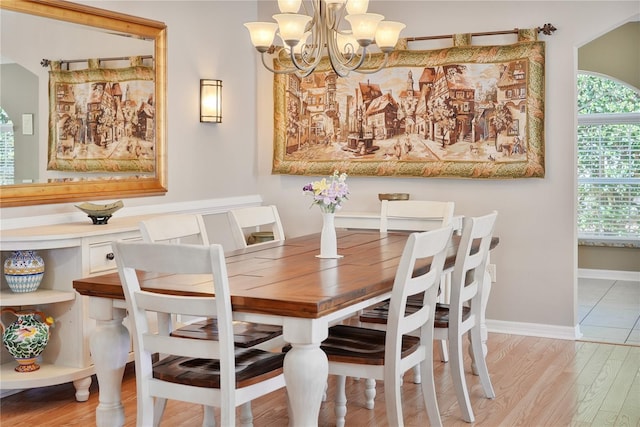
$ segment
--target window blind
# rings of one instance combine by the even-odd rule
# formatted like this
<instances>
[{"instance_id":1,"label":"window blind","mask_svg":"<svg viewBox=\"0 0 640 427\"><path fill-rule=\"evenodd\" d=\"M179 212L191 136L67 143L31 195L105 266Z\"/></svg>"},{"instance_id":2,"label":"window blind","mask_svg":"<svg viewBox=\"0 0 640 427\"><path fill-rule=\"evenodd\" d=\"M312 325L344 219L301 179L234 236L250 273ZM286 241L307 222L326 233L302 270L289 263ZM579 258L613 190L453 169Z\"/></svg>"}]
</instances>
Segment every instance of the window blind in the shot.
<instances>
[{"instance_id":1,"label":"window blind","mask_svg":"<svg viewBox=\"0 0 640 427\"><path fill-rule=\"evenodd\" d=\"M623 113L619 114L587 114L578 116L578 233L581 238L617 238L640 239L640 113Z\"/></svg>"}]
</instances>

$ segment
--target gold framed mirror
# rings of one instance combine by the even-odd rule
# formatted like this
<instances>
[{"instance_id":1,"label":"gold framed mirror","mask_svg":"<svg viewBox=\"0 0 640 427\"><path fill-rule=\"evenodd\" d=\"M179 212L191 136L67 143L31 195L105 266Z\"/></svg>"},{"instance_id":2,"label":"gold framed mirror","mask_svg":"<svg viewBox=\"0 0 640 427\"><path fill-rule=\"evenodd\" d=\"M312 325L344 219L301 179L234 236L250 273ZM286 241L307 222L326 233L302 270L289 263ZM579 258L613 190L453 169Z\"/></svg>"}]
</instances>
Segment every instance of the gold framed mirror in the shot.
<instances>
[{"instance_id":1,"label":"gold framed mirror","mask_svg":"<svg viewBox=\"0 0 640 427\"><path fill-rule=\"evenodd\" d=\"M0 207L7 207L70 202L84 200L97 200L158 195L166 194L166 45L166 25L161 22L69 2L57 0L3 0L0 4L0 13L18 13L58 21L128 38L152 41L154 87L153 102L154 112L153 131L155 142L153 154L155 165L153 176L132 174L119 176L107 174L100 176L89 174L85 177L70 179L48 179L44 182L20 183L0 186ZM48 132L41 132L36 144L50 144ZM47 121L48 130L50 117L40 117L39 120ZM38 96L48 99L48 94L39 92ZM40 169L45 162L39 161ZM97 57L102 55L96 51ZM16 41L21 44L25 41Z\"/></svg>"}]
</instances>

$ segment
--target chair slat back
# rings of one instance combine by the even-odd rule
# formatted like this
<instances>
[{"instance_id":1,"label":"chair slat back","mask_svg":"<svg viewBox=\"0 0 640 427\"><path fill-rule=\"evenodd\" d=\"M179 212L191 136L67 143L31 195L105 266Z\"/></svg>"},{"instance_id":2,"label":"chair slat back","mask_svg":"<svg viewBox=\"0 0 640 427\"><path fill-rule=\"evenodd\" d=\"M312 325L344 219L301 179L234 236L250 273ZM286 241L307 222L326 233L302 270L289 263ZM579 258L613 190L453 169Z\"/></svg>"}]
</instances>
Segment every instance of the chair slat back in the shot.
<instances>
[{"instance_id":1,"label":"chair slat back","mask_svg":"<svg viewBox=\"0 0 640 427\"><path fill-rule=\"evenodd\" d=\"M202 216L198 214L180 214L176 215L164 215L153 217L147 220L141 221L140 225L143 241L148 242L188 243L201 244L208 247L210 244Z\"/></svg>"},{"instance_id":2,"label":"chair slat back","mask_svg":"<svg viewBox=\"0 0 640 427\"><path fill-rule=\"evenodd\" d=\"M452 234L452 227L449 226L426 232L414 233L408 239L397 270L391 295L387 328L387 346L385 352L387 361L399 360L402 341L402 336L418 329L431 332L431 340L433 332L433 315L435 308L438 286L446 257L446 250ZM424 292L423 306L410 314L406 314L407 298Z\"/></svg>"},{"instance_id":3,"label":"chair slat back","mask_svg":"<svg viewBox=\"0 0 640 427\"><path fill-rule=\"evenodd\" d=\"M410 230L415 231L425 231L441 227L450 225L452 221L455 204L454 202L431 201L425 200L395 200L397 201L381 200L380 231L385 232L395 228L390 228L388 220L394 218L399 219L422 220L414 222Z\"/></svg>"},{"instance_id":4,"label":"chair slat back","mask_svg":"<svg viewBox=\"0 0 640 427\"><path fill-rule=\"evenodd\" d=\"M285 240L284 231L276 205L269 205L267 206L258 206L234 209L229 211L228 215L234 240L239 248L244 248L248 246L247 239L251 232L264 231L271 231L276 241Z\"/></svg>"},{"instance_id":5,"label":"chair slat back","mask_svg":"<svg viewBox=\"0 0 640 427\"><path fill-rule=\"evenodd\" d=\"M140 375L150 375L152 353L162 353L166 355L220 359L221 369L221 381L233 387L235 383L234 339L232 325L232 312L228 279L222 245L215 244L208 246L162 243L122 242L113 242L113 249L125 295L128 310L132 320L136 366L147 366L149 371ZM137 272L154 272L154 273L211 275L215 296L210 298L200 297L174 296L141 290ZM216 316L217 320L219 337L218 341L193 339L183 337L177 338L169 336L172 326L169 320L174 315ZM151 333L147 314L159 314L164 320L159 322L160 330L157 334Z\"/></svg>"},{"instance_id":6,"label":"chair slat back","mask_svg":"<svg viewBox=\"0 0 640 427\"><path fill-rule=\"evenodd\" d=\"M464 217L462 233L452 277L450 324L452 324L462 317L462 306L467 302L471 307L473 313L480 310L483 288L481 287L486 269L491 241L498 213L494 211L489 214L477 217ZM472 244L479 239L479 246L477 250L472 251Z\"/></svg>"}]
</instances>

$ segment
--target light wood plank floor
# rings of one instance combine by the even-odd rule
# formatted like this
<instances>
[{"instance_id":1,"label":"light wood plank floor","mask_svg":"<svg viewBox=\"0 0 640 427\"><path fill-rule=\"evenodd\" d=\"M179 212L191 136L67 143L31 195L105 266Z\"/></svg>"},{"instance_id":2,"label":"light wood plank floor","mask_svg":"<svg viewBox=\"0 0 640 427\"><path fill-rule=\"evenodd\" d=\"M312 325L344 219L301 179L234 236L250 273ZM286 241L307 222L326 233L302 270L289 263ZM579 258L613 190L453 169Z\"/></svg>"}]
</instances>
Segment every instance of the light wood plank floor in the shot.
<instances>
[{"instance_id":1,"label":"light wood plank floor","mask_svg":"<svg viewBox=\"0 0 640 427\"><path fill-rule=\"evenodd\" d=\"M633 346L559 340L501 334L490 334L488 364L497 398L493 400L485 399L477 377L467 374L477 426L640 426L640 347ZM97 386L94 379L89 402L75 402L73 387L69 384L25 391L1 400L0 425L8 427L33 425L42 426L84 426L95 425L95 409L98 403ZM387 426L385 415L383 387L378 383L375 410L364 409L363 382L349 379L347 383L348 408L346 422L347 426ZM462 420L452 387L448 365L437 361L435 366L438 398L444 426L470 426ZM288 420L284 390L254 401L254 423L256 427L278 427L287 425ZM406 426L425 426L429 425L418 385L413 384L408 372L403 387L403 407ZM177 402L169 402L162 426L199 426L203 418L200 406ZM126 370L122 395L127 421L125 426L135 426L136 408L134 371L130 365ZM335 383L330 378L327 401L322 405L319 426L335 426L332 401Z\"/></svg>"}]
</instances>

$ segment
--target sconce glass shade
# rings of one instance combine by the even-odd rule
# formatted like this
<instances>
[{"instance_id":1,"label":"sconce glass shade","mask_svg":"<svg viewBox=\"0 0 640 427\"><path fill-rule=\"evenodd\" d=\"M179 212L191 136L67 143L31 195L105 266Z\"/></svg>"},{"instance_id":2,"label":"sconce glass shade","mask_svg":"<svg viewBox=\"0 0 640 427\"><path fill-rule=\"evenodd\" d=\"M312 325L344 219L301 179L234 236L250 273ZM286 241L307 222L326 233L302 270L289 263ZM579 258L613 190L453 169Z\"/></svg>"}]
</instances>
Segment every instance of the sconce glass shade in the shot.
<instances>
[{"instance_id":1,"label":"sconce glass shade","mask_svg":"<svg viewBox=\"0 0 640 427\"><path fill-rule=\"evenodd\" d=\"M346 5L346 9L348 14L362 14L367 13L368 6L369 0L349 0Z\"/></svg>"},{"instance_id":2,"label":"sconce glass shade","mask_svg":"<svg viewBox=\"0 0 640 427\"><path fill-rule=\"evenodd\" d=\"M302 1L303 0L278 0L278 5L281 13L296 13L299 11Z\"/></svg>"},{"instance_id":3,"label":"sconce glass shade","mask_svg":"<svg viewBox=\"0 0 640 427\"><path fill-rule=\"evenodd\" d=\"M278 27L280 31L280 35L287 45L294 48L302 38L305 32L306 25L313 19L310 16L298 14L277 14L272 16L278 23Z\"/></svg>"},{"instance_id":4,"label":"sconce glass shade","mask_svg":"<svg viewBox=\"0 0 640 427\"><path fill-rule=\"evenodd\" d=\"M217 123L222 123L222 81L218 80L200 79L200 122Z\"/></svg>"},{"instance_id":5,"label":"sconce glass shade","mask_svg":"<svg viewBox=\"0 0 640 427\"><path fill-rule=\"evenodd\" d=\"M389 52L393 51L398 40L400 32L406 27L403 23L391 21L383 21L378 24L376 32L375 39L376 43L382 52Z\"/></svg>"},{"instance_id":6,"label":"sconce glass shade","mask_svg":"<svg viewBox=\"0 0 640 427\"><path fill-rule=\"evenodd\" d=\"M269 48L274 39L276 32L278 28L278 24L266 22L250 22L243 25L249 30L252 43L259 52L266 52Z\"/></svg>"},{"instance_id":7,"label":"sconce glass shade","mask_svg":"<svg viewBox=\"0 0 640 427\"><path fill-rule=\"evenodd\" d=\"M372 43L375 37L377 27L380 21L384 19L383 15L371 13L366 13L364 14L359 14L347 15L345 18L351 25L352 34L361 46L365 47Z\"/></svg>"}]
</instances>

